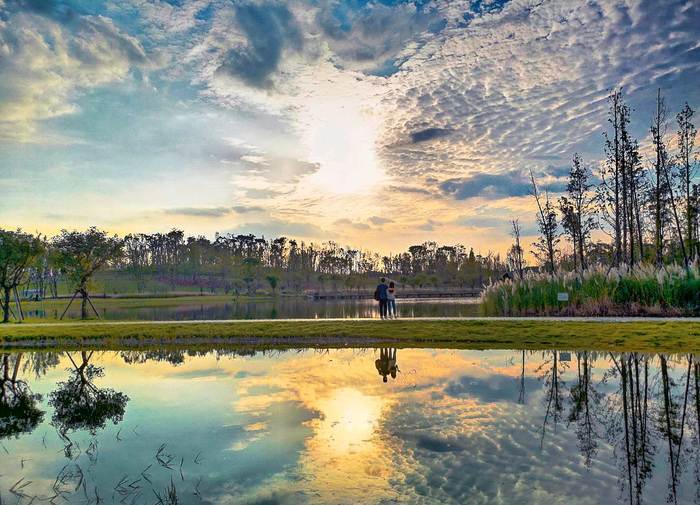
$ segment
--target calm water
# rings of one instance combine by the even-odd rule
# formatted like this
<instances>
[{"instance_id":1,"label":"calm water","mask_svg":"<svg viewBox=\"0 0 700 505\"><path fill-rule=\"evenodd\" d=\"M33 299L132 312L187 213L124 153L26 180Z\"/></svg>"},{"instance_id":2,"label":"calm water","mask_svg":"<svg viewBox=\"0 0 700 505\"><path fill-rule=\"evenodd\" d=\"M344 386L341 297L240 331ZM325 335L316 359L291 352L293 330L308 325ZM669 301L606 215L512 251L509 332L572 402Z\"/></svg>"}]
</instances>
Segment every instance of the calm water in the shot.
<instances>
[{"instance_id":1,"label":"calm water","mask_svg":"<svg viewBox=\"0 0 700 505\"><path fill-rule=\"evenodd\" d=\"M128 308L112 308L100 310L101 318L109 320L190 320L292 318L366 318L379 317L377 301L371 300L334 300L316 301L303 298L290 298L266 301L244 302L193 303L189 302L166 307ZM478 315L478 298L463 298L461 299L405 299L397 301L397 309L400 317L445 317L474 316ZM58 318L63 309L49 310L38 310L27 311L28 317L39 317ZM78 302L74 304L65 317L75 319L80 319L80 310Z\"/></svg>"},{"instance_id":2,"label":"calm water","mask_svg":"<svg viewBox=\"0 0 700 505\"><path fill-rule=\"evenodd\" d=\"M0 493L3 503L39 503L53 497L55 503L176 503L248 503L252 504L345 503L569 504L697 502L700 455L698 448L698 363L688 356L657 356L554 352L417 350L352 350L268 352L204 351L30 353L2 355L4 399L0 408Z\"/></svg>"}]
</instances>

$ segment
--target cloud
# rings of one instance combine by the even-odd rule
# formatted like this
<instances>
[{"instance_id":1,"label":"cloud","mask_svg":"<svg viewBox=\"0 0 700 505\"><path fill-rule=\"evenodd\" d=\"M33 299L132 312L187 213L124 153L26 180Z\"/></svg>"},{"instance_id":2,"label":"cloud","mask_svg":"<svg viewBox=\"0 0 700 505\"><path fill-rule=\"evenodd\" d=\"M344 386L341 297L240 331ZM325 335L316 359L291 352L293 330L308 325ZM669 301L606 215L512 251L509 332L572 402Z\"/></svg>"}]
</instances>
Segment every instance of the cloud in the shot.
<instances>
[{"instance_id":1,"label":"cloud","mask_svg":"<svg viewBox=\"0 0 700 505\"><path fill-rule=\"evenodd\" d=\"M391 192L414 194L431 195L432 193L427 189L422 187L410 186L406 186L400 185L402 186L395 185L388 188Z\"/></svg>"},{"instance_id":2,"label":"cloud","mask_svg":"<svg viewBox=\"0 0 700 505\"><path fill-rule=\"evenodd\" d=\"M177 208L164 209L164 212L169 215L176 215L196 217L222 217L230 214L233 209L229 207L181 207Z\"/></svg>"},{"instance_id":3,"label":"cloud","mask_svg":"<svg viewBox=\"0 0 700 505\"><path fill-rule=\"evenodd\" d=\"M301 32L292 12L285 5L273 1L260 3L244 2L235 5L235 17L239 28L245 37L245 43L230 49L224 56L218 71L238 79L251 86L259 88L268 88L272 86L270 75L277 70L285 50L300 51L303 42Z\"/></svg>"},{"instance_id":4,"label":"cloud","mask_svg":"<svg viewBox=\"0 0 700 505\"><path fill-rule=\"evenodd\" d=\"M439 226L438 222L431 219L428 219L426 222L416 227L420 230L425 231L434 231L435 227Z\"/></svg>"},{"instance_id":5,"label":"cloud","mask_svg":"<svg viewBox=\"0 0 700 505\"><path fill-rule=\"evenodd\" d=\"M360 222L354 222L349 219L344 218L334 221L334 225L342 228L349 227L353 228L357 230L369 230L370 228L368 224Z\"/></svg>"},{"instance_id":6,"label":"cloud","mask_svg":"<svg viewBox=\"0 0 700 505\"><path fill-rule=\"evenodd\" d=\"M333 58L340 67L361 71L367 74L388 77L398 72L402 62L408 57L406 49L409 41L415 44L444 27L444 22L438 10L434 8L421 6L418 2L397 3L393 5L377 2L369 2L357 9L357 4L335 1L325 3L317 13L315 21L333 54Z\"/></svg>"},{"instance_id":7,"label":"cloud","mask_svg":"<svg viewBox=\"0 0 700 505\"><path fill-rule=\"evenodd\" d=\"M439 128L429 128L421 130L410 133L411 142L415 144L416 143L424 142L436 139L445 137L451 134L451 130L447 129Z\"/></svg>"},{"instance_id":8,"label":"cloud","mask_svg":"<svg viewBox=\"0 0 700 505\"><path fill-rule=\"evenodd\" d=\"M268 237L279 237L283 236L297 238L310 238L324 240L335 238L336 234L331 231L323 229L315 224L300 222L290 222L272 218L266 221L246 223L242 224L231 230L227 230L227 232L236 233L251 233Z\"/></svg>"},{"instance_id":9,"label":"cloud","mask_svg":"<svg viewBox=\"0 0 700 505\"><path fill-rule=\"evenodd\" d=\"M530 194L531 188L530 182L522 171L514 170L499 174L487 173L488 172L476 173L470 176L458 179L450 179L440 183L439 187L443 194L450 196L458 200L462 200L480 196L492 199L516 196L525 196Z\"/></svg>"},{"instance_id":10,"label":"cloud","mask_svg":"<svg viewBox=\"0 0 700 505\"><path fill-rule=\"evenodd\" d=\"M394 221L393 219L377 216L373 216L368 219L373 225L379 226L390 223L393 223Z\"/></svg>"},{"instance_id":11,"label":"cloud","mask_svg":"<svg viewBox=\"0 0 700 505\"><path fill-rule=\"evenodd\" d=\"M3 77L0 81L0 139L28 142L41 140L36 134L37 122L74 113L78 110L75 91L93 88L125 79L132 68L148 68L151 64L141 43L117 27L111 19L100 15L81 15L67 9L56 10L51 2L25 2L0 6L0 73Z\"/></svg>"},{"instance_id":12,"label":"cloud","mask_svg":"<svg viewBox=\"0 0 700 505\"><path fill-rule=\"evenodd\" d=\"M520 218L521 233L525 236L538 234L538 230L534 220L527 219L529 215L524 216L513 211L495 208L486 208L471 214L466 214L455 219L453 223L458 226L483 231L484 229L495 230L502 233L510 233L512 226L512 219ZM534 210L532 214L534 217Z\"/></svg>"},{"instance_id":13,"label":"cloud","mask_svg":"<svg viewBox=\"0 0 700 505\"><path fill-rule=\"evenodd\" d=\"M240 214L259 212L263 212L265 210L263 207L257 206L247 206L240 205L232 207L232 210Z\"/></svg>"},{"instance_id":14,"label":"cloud","mask_svg":"<svg viewBox=\"0 0 700 505\"><path fill-rule=\"evenodd\" d=\"M449 23L401 64L401 71L388 83L387 120L381 143L381 158L399 186L426 174L448 182L443 190L465 197L482 191L487 181L477 181L476 191L458 184L474 173L503 174L503 164L542 172L549 164L556 167L568 164L574 151L580 150L586 159L600 159L602 152L601 131L606 128L607 96L611 88L622 84L633 108L634 135L646 135L655 86L662 84L680 106L680 90L692 101L700 100L700 92L686 84L700 79L700 61L695 54L697 37L690 25L700 20L700 6L677 0L666 6L671 19L660 23L653 2L632 0L618 3L571 1L528 2L518 0L493 3L496 8L481 9L485 2L458 2L440 6L442 15ZM426 125L448 126L452 133L441 138L439 151L428 143L405 143L417 132L426 131ZM526 194L526 186L521 177L503 190L492 188L495 195ZM657 43L673 39L674 43Z\"/></svg>"},{"instance_id":15,"label":"cloud","mask_svg":"<svg viewBox=\"0 0 700 505\"><path fill-rule=\"evenodd\" d=\"M487 377L480 377L464 375L455 380L449 382L444 389L445 394L452 397L461 398L475 398L482 402L510 402L515 403L518 397L518 388L521 386L509 376L496 374L492 374ZM539 381L534 377L527 377L525 380L525 388L528 390L536 390L539 385Z\"/></svg>"}]
</instances>

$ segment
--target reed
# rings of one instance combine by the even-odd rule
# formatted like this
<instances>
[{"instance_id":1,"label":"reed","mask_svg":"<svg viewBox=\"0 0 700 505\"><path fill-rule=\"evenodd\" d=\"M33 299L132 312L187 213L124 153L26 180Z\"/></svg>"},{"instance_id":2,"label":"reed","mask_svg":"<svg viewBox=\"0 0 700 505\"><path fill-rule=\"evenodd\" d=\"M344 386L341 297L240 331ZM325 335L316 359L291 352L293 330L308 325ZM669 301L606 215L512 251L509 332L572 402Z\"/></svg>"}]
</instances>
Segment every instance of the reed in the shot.
<instances>
[{"instance_id":1,"label":"reed","mask_svg":"<svg viewBox=\"0 0 700 505\"><path fill-rule=\"evenodd\" d=\"M678 265L668 265L660 269L650 265L624 266L613 268L596 265L582 272L561 272L554 274L529 272L521 279L496 281L488 285L482 293L480 311L487 316L517 316L560 315L576 316L695 315L700 314L700 268L696 262L688 270ZM568 292L569 302L558 301L558 293Z\"/></svg>"}]
</instances>

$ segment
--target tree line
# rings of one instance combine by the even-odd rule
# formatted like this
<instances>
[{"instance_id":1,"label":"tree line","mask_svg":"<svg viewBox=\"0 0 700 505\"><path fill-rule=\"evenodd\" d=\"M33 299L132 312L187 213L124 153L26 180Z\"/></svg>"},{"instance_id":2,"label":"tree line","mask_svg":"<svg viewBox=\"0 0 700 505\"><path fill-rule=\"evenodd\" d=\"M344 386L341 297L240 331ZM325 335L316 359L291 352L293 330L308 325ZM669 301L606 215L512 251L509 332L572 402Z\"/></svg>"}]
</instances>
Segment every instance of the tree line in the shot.
<instances>
[{"instance_id":1,"label":"tree line","mask_svg":"<svg viewBox=\"0 0 700 505\"><path fill-rule=\"evenodd\" d=\"M696 145L697 130L693 122L695 112L687 102L675 116L675 132L671 132L669 116L661 90L657 93L653 117L649 126L650 145L644 151L630 130L632 112L623 95L622 89L616 89L609 95L608 130L604 132L604 159L596 171L585 163L579 154L574 154L565 191L556 201L541 186L531 172L531 191L537 207L536 220L539 234L531 252L547 271L553 273L559 268L581 271L595 263L631 267L641 262L653 264L659 268L668 263L681 263L687 268L699 253L700 186L696 180L698 163ZM513 220L511 233L515 240L506 258L512 272L523 276L524 251L520 241L521 229L518 220ZM563 238L571 247L565 253L560 246ZM594 240L594 236L608 236L609 240Z\"/></svg>"},{"instance_id":2,"label":"tree line","mask_svg":"<svg viewBox=\"0 0 700 505\"><path fill-rule=\"evenodd\" d=\"M293 293L323 289L362 290L375 282L378 275L388 275L405 285L417 288L445 286L478 288L491 277L500 275L505 267L498 254L480 255L462 245L442 246L432 241L412 246L405 252L383 256L370 251L340 246L335 242L309 243L283 237L268 239L250 234L218 234L211 240L203 236L186 236L182 230L151 234L137 233L122 238L93 227L83 231L63 231L53 238L41 237L20 231L0 230L0 285L3 295L1 300L4 322L9 321L11 315L21 318L20 289L29 290L37 297L58 296L59 282L68 287L68 294L80 300L82 317L86 319L91 310L97 315L89 295L95 273L104 270L135 282L137 292L148 292L149 282L156 281L174 290L180 287L197 287L202 291L254 294L263 286L268 286L274 292L280 288Z\"/></svg>"}]
</instances>

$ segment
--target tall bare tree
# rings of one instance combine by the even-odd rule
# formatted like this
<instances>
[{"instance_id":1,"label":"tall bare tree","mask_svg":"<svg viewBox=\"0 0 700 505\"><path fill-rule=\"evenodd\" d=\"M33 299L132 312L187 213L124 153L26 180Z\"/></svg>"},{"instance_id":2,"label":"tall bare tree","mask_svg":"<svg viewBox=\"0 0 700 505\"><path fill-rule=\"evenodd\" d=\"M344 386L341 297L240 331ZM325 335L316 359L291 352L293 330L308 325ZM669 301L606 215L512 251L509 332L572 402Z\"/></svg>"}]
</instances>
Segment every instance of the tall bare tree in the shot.
<instances>
[{"instance_id":1,"label":"tall bare tree","mask_svg":"<svg viewBox=\"0 0 700 505\"><path fill-rule=\"evenodd\" d=\"M686 242L688 255L692 257L698 253L697 237L694 233L694 224L696 219L697 203L693 197L693 180L696 174L696 166L697 162L695 150L695 138L697 134L697 130L693 122L694 111L686 102L683 108L677 115L678 129L677 133L679 174L681 181L681 187L685 208Z\"/></svg>"},{"instance_id":2,"label":"tall bare tree","mask_svg":"<svg viewBox=\"0 0 700 505\"><path fill-rule=\"evenodd\" d=\"M612 129L612 135L604 131L606 156L606 162L602 165L601 178L602 182L598 189L604 212L603 217L612 229L612 236L614 249L613 254L613 262L617 267L622 261L622 208L621 189L622 179L621 175L622 169L622 151L621 144L623 119L621 115L621 109L623 105L622 90L617 88L610 95L608 99L610 105L608 116L608 121Z\"/></svg>"},{"instance_id":3,"label":"tall bare tree","mask_svg":"<svg viewBox=\"0 0 700 505\"><path fill-rule=\"evenodd\" d=\"M538 227L540 234L537 242L533 243L533 254L545 265L548 272L553 274L556 270L556 256L558 252L557 246L560 240L556 211L553 203L549 196L548 190L542 197L532 172L531 170L530 175L532 188L531 193L535 200L538 208L537 219Z\"/></svg>"},{"instance_id":4,"label":"tall bare tree","mask_svg":"<svg viewBox=\"0 0 700 505\"><path fill-rule=\"evenodd\" d=\"M663 260L665 233L665 228L667 224L667 208L669 187L666 172L668 161L668 154L665 141L667 114L660 88L657 93L656 108L651 127L652 140L655 158L654 163L654 185L652 195L652 200L654 219L654 234L655 262L657 266L662 266Z\"/></svg>"},{"instance_id":5,"label":"tall bare tree","mask_svg":"<svg viewBox=\"0 0 700 505\"><path fill-rule=\"evenodd\" d=\"M510 268L515 271L520 279L522 279L524 275L524 265L525 267L524 251L521 245L521 227L518 219L511 220L512 227L511 232L514 242L509 251L508 256L508 261L510 264Z\"/></svg>"}]
</instances>

